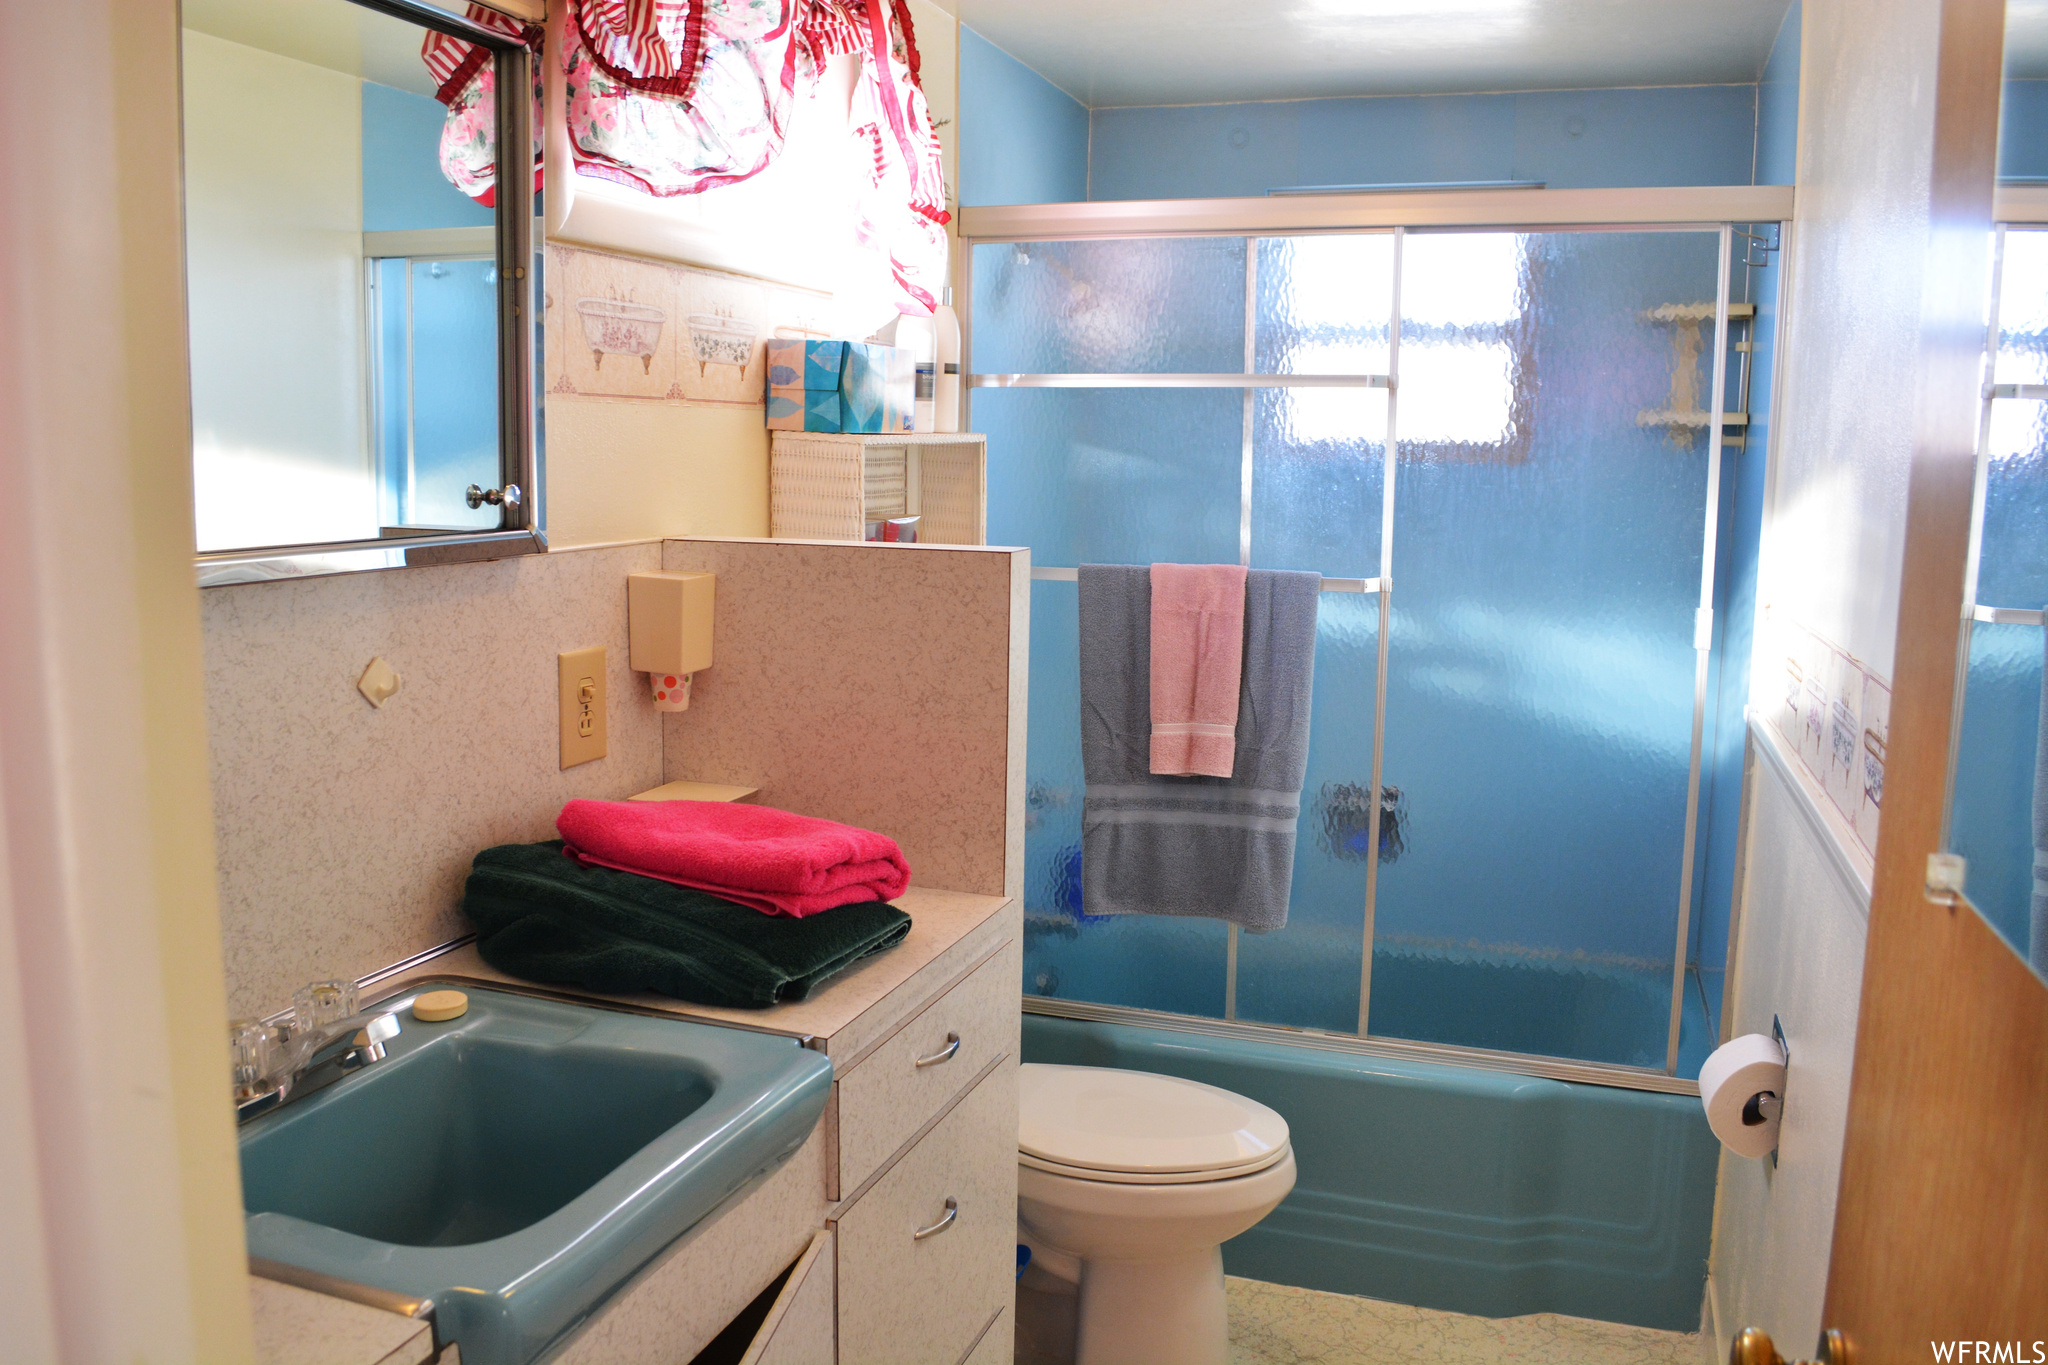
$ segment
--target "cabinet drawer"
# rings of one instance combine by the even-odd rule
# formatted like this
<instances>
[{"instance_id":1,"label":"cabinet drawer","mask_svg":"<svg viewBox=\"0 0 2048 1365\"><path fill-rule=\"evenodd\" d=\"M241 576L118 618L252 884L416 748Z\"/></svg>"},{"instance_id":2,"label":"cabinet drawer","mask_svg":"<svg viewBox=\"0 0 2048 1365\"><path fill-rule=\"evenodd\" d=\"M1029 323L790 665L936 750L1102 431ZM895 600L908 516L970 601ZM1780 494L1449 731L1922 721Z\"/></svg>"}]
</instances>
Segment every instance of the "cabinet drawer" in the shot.
<instances>
[{"instance_id":1,"label":"cabinet drawer","mask_svg":"<svg viewBox=\"0 0 2048 1365\"><path fill-rule=\"evenodd\" d=\"M996 1057L1017 1052L1021 1013L1020 999L1021 947L1014 939L953 987L928 1005L838 1080L839 1192L850 1195Z\"/></svg>"},{"instance_id":2,"label":"cabinet drawer","mask_svg":"<svg viewBox=\"0 0 2048 1365\"><path fill-rule=\"evenodd\" d=\"M840 1217L837 1223L840 1365L958 1365L996 1312L1010 1305L1015 1277L1017 1066L1011 1059L998 1066ZM916 1235L945 1221L944 1229Z\"/></svg>"}]
</instances>

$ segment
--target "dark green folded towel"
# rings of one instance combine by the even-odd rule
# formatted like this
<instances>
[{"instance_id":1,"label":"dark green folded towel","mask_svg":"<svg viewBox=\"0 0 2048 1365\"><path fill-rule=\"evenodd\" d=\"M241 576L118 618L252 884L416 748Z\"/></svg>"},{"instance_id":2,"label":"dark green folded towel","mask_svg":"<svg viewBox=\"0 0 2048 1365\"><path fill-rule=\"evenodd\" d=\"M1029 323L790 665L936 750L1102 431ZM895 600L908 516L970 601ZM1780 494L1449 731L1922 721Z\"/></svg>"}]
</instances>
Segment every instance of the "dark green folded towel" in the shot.
<instances>
[{"instance_id":1,"label":"dark green folded towel","mask_svg":"<svg viewBox=\"0 0 2048 1365\"><path fill-rule=\"evenodd\" d=\"M653 992L692 1003L757 1009L805 998L824 978L903 941L912 922L908 914L882 902L848 905L800 919L770 915L695 889L612 869L577 864L554 842L492 847L477 855L465 888L463 908L478 930L478 950L487 963L515 977L612 993Z\"/></svg>"}]
</instances>

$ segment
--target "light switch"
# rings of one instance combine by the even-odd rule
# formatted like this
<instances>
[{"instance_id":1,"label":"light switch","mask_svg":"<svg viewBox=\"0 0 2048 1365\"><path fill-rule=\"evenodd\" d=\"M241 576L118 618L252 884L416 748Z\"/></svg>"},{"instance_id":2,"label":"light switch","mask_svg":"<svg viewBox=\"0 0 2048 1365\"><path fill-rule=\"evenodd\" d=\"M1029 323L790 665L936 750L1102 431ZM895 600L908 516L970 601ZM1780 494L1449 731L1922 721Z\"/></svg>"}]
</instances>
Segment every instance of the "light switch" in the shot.
<instances>
[{"instance_id":1,"label":"light switch","mask_svg":"<svg viewBox=\"0 0 2048 1365\"><path fill-rule=\"evenodd\" d=\"M560 766L564 769L607 756L605 669L607 651L601 646L558 654L560 745Z\"/></svg>"}]
</instances>

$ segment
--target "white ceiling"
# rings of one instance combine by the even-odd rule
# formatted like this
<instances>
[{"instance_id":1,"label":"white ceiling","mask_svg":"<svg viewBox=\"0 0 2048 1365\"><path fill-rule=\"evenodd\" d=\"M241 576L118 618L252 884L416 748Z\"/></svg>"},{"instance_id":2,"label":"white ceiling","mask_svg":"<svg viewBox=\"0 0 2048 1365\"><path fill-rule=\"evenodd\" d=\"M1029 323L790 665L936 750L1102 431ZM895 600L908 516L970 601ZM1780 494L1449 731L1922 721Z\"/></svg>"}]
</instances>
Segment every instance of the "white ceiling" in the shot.
<instances>
[{"instance_id":1,"label":"white ceiling","mask_svg":"<svg viewBox=\"0 0 2048 1365\"><path fill-rule=\"evenodd\" d=\"M183 25L218 37L419 94L433 96L435 88L419 55L425 29L342 0L182 0Z\"/></svg>"},{"instance_id":2,"label":"white ceiling","mask_svg":"<svg viewBox=\"0 0 2048 1365\"><path fill-rule=\"evenodd\" d=\"M1091 107L1198 103L1335 96L1484 92L1626 86L1753 82L1759 77L1790 0L957 0L960 20Z\"/></svg>"}]
</instances>

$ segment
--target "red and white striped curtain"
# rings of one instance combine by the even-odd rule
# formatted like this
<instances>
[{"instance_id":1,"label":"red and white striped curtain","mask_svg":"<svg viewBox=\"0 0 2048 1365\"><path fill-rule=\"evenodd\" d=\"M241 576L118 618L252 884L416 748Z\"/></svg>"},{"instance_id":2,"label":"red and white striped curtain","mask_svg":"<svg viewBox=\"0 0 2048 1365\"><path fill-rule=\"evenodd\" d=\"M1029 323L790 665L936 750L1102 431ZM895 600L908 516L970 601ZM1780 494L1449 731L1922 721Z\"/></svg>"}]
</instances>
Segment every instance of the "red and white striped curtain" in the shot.
<instances>
[{"instance_id":1,"label":"red and white striped curtain","mask_svg":"<svg viewBox=\"0 0 2048 1365\"><path fill-rule=\"evenodd\" d=\"M904 312L929 313L944 279L948 220L940 148L920 84L918 55L907 0L567 0L561 53L569 138L578 172L628 185L655 197L686 195L747 179L767 168L782 149L796 97L808 93L830 56L860 54L864 73L855 93L851 155L860 157L867 173L855 231L861 245L887 260ZM449 112L442 143L443 169L457 186L483 199L493 178L491 66L474 46L433 34L422 52ZM536 42L539 33L473 3L470 17Z\"/></svg>"},{"instance_id":2,"label":"red and white striped curtain","mask_svg":"<svg viewBox=\"0 0 2048 1365\"><path fill-rule=\"evenodd\" d=\"M444 173L455 186L487 207L494 205L496 177L495 136L495 76L490 49L437 32L429 32L422 46L422 57L435 83L437 98L450 109L443 127L440 155ZM481 26L519 38L538 54L544 32L539 26L523 23L483 5L470 2L466 16ZM539 188L540 86L537 61L534 81L536 155L535 182Z\"/></svg>"}]
</instances>

